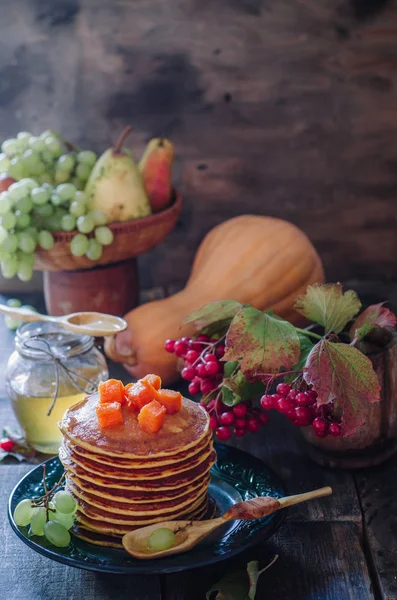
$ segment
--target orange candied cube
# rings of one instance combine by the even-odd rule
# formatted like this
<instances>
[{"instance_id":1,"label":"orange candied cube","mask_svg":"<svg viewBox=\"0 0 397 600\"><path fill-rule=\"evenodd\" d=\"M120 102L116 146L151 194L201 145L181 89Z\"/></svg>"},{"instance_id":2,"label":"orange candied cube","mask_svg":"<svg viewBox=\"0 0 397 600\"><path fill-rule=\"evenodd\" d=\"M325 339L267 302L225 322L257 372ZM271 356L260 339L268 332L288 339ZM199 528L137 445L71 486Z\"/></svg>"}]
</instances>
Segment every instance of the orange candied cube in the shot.
<instances>
[{"instance_id":1,"label":"orange candied cube","mask_svg":"<svg viewBox=\"0 0 397 600\"><path fill-rule=\"evenodd\" d=\"M182 394L179 392L167 389L160 389L157 394L158 398L158 402L163 405L166 409L167 414L172 414L176 413L180 411L182 407Z\"/></svg>"},{"instance_id":2,"label":"orange candied cube","mask_svg":"<svg viewBox=\"0 0 397 600\"><path fill-rule=\"evenodd\" d=\"M161 387L162 383L161 379L158 375L152 374L148 374L139 380L141 381L139 382L151 384L155 390L159 390Z\"/></svg>"},{"instance_id":3,"label":"orange candied cube","mask_svg":"<svg viewBox=\"0 0 397 600\"><path fill-rule=\"evenodd\" d=\"M166 411L166 408L160 404L157 400L153 400L149 403L144 405L141 409L139 413L138 418L139 426L145 431L152 434L156 433L160 430L164 423Z\"/></svg>"},{"instance_id":4,"label":"orange candied cube","mask_svg":"<svg viewBox=\"0 0 397 600\"><path fill-rule=\"evenodd\" d=\"M99 391L99 403L108 403L117 402L121 404L125 403L124 387L123 383L119 380L113 379L109 379L109 380L99 383L98 389Z\"/></svg>"},{"instance_id":5,"label":"orange candied cube","mask_svg":"<svg viewBox=\"0 0 397 600\"><path fill-rule=\"evenodd\" d=\"M100 428L102 429L107 428L112 428L124 423L124 421L121 408L121 404L118 402L107 402L105 403L99 403L96 407L96 412Z\"/></svg>"},{"instance_id":6,"label":"orange candied cube","mask_svg":"<svg viewBox=\"0 0 397 600\"><path fill-rule=\"evenodd\" d=\"M126 395L127 404L128 408L132 409L138 412L147 404L157 399L158 390L155 390L153 386L146 382L138 381L137 383L133 384L127 386Z\"/></svg>"}]
</instances>

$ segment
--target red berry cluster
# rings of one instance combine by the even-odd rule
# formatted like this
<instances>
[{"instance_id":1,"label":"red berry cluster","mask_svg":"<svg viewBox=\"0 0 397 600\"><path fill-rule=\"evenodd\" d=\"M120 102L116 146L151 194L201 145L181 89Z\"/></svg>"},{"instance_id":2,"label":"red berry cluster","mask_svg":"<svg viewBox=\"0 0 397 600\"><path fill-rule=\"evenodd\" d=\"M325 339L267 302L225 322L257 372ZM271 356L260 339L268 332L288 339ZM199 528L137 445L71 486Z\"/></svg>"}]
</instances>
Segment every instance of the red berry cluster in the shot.
<instances>
[{"instance_id":1,"label":"red berry cluster","mask_svg":"<svg viewBox=\"0 0 397 600\"><path fill-rule=\"evenodd\" d=\"M174 353L178 357L184 359L184 367L181 373L182 378L190 382L188 389L190 394L195 395L200 393L207 396L217 389L223 377L224 364L218 359L223 357L225 350L224 345L216 339L212 339L208 336L203 334L194 339L186 337L176 340L167 339L164 346L167 352Z\"/></svg>"},{"instance_id":2,"label":"red berry cluster","mask_svg":"<svg viewBox=\"0 0 397 600\"><path fill-rule=\"evenodd\" d=\"M318 407L317 404L317 393L313 390L307 390L305 391L292 388L289 384L283 383L279 383L276 389L276 393L272 395L263 395L260 401L261 407L266 411L274 409L283 414L297 427L311 426L318 437L322 438L327 436L328 434L336 437L341 435L341 425L332 414L332 403Z\"/></svg>"},{"instance_id":3,"label":"red berry cluster","mask_svg":"<svg viewBox=\"0 0 397 600\"><path fill-rule=\"evenodd\" d=\"M210 426L215 432L216 437L221 441L229 440L233 433L237 437L244 437L248 432L252 433L256 433L260 430L262 426L268 423L268 415L252 407L251 401L242 402L232 407L226 405L219 399L212 399L208 404L200 403L210 415Z\"/></svg>"}]
</instances>

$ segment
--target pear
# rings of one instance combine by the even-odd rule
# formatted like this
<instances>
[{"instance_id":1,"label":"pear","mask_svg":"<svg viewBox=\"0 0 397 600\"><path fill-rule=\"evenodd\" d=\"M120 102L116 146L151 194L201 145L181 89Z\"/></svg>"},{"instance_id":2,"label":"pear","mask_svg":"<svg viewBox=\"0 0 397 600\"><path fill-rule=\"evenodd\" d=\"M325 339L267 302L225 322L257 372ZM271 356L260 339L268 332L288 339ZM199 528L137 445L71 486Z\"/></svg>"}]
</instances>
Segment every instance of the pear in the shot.
<instances>
[{"instance_id":1,"label":"pear","mask_svg":"<svg viewBox=\"0 0 397 600\"><path fill-rule=\"evenodd\" d=\"M125 139L132 129L129 125L123 131L114 147L106 150L96 163L87 182L85 190L88 200L89 210L98 210L105 214L109 223L141 218L150 215L152 211L145 190L141 174L137 165L126 151L122 147Z\"/></svg>"},{"instance_id":2,"label":"pear","mask_svg":"<svg viewBox=\"0 0 397 600\"><path fill-rule=\"evenodd\" d=\"M172 165L174 157L174 147L171 141L164 138L153 138L149 142L139 163L139 168L141 172L146 192L148 196L151 207L154 213L158 212L164 209L171 203L172 197Z\"/></svg>"}]
</instances>

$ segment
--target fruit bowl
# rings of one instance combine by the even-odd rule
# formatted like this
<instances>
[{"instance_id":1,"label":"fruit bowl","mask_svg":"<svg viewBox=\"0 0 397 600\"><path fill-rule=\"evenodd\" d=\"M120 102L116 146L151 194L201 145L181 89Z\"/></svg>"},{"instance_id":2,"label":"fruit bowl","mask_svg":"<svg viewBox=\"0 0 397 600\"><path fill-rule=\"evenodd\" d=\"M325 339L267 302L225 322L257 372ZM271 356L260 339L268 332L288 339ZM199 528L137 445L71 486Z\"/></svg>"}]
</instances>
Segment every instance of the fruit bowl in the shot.
<instances>
[{"instance_id":1,"label":"fruit bowl","mask_svg":"<svg viewBox=\"0 0 397 600\"><path fill-rule=\"evenodd\" d=\"M85 256L77 257L72 254L70 248L70 242L77 231L67 232L57 232L53 233L55 244L51 250L36 249L35 258L35 269L43 271L73 271L83 269L89 269L130 259L149 250L163 241L174 228L182 208L182 196L175 190L172 204L163 211L139 219L115 223L108 225L114 235L114 239L111 245L103 247L103 252L101 258L94 262Z\"/></svg>"}]
</instances>

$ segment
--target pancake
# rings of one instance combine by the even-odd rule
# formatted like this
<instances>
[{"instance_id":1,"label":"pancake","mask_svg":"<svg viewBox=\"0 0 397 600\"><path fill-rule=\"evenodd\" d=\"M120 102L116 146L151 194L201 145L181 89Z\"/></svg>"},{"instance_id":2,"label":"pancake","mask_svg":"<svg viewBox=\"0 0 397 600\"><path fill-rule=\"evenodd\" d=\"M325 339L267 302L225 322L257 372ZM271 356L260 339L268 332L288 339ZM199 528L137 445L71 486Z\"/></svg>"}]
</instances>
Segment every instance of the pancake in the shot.
<instances>
[{"instance_id":1,"label":"pancake","mask_svg":"<svg viewBox=\"0 0 397 600\"><path fill-rule=\"evenodd\" d=\"M100 428L96 412L99 396L94 393L67 410L59 426L64 437L59 456L66 472L65 487L75 498L78 504L73 532L79 538L98 545L121 548L121 539L123 535L137 528L169 520L190 519L199 520L208 515L208 488L210 480L210 470L216 459L209 422L209 416L200 405L183 398L181 411L171 414L166 414L163 426L154 434L147 433L139 424L136 412L125 404L121 407L124 422L114 427Z\"/></svg>"},{"instance_id":2,"label":"pancake","mask_svg":"<svg viewBox=\"0 0 397 600\"><path fill-rule=\"evenodd\" d=\"M205 438L209 431L209 417L205 410L198 404L187 399L183 398L181 410L174 414L166 414L163 427L155 434L146 433L139 425L136 414L124 405L123 410L124 423L116 427L103 430L99 428L96 412L96 408L100 396L96 393L89 396L77 403L67 410L59 426L64 436L79 446L95 454L132 459L160 458L193 448Z\"/></svg>"}]
</instances>

